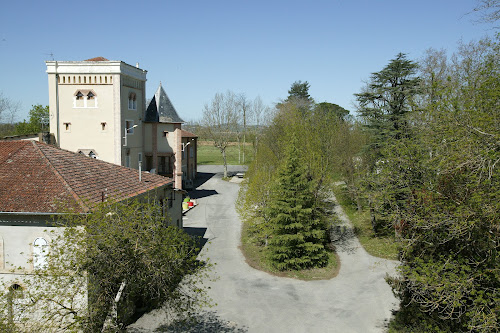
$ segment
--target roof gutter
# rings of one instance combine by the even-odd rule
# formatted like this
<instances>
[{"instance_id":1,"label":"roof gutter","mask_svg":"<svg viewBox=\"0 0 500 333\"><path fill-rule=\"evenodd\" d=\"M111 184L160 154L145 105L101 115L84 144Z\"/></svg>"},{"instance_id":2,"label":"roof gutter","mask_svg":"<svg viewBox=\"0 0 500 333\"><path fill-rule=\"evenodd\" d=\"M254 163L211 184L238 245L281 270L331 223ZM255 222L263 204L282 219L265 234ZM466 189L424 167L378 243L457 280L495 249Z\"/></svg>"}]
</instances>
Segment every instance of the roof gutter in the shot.
<instances>
[{"instance_id":1,"label":"roof gutter","mask_svg":"<svg viewBox=\"0 0 500 333\"><path fill-rule=\"evenodd\" d=\"M67 215L72 213L52 213L34 212L6 212L0 211L0 215L29 215L44 216L63 215Z\"/></svg>"}]
</instances>

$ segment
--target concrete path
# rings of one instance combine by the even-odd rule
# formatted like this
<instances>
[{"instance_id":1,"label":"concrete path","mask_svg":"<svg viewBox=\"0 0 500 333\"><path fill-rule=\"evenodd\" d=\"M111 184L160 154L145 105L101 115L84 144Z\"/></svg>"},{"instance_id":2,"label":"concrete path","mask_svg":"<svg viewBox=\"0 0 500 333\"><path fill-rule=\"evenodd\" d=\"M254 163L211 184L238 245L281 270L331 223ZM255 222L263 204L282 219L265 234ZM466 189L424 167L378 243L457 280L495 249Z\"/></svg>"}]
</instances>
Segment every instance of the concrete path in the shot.
<instances>
[{"instance_id":1,"label":"concrete path","mask_svg":"<svg viewBox=\"0 0 500 333\"><path fill-rule=\"evenodd\" d=\"M339 275L332 280L307 282L286 278L280 278L254 269L247 265L239 248L241 223L234 207L240 185L222 180L221 169L214 166L206 166L198 169L206 175L216 174L198 187L199 205L185 215L184 226L193 230L205 231L204 236L209 240L202 255L210 258L216 265L214 272L218 277L217 281L208 283L211 288L209 293L217 306L199 315L197 327L189 328L189 332L340 332L383 332L392 310L397 306L397 301L384 279L387 273L394 274L397 262L375 258L367 254L349 230L336 244L341 263ZM165 325L165 315L159 311L144 316L132 326L138 331L152 331L163 324L161 331L181 332L187 330ZM336 208L344 224L349 227L349 221L338 205ZM241 171L234 167L233 171Z\"/></svg>"}]
</instances>

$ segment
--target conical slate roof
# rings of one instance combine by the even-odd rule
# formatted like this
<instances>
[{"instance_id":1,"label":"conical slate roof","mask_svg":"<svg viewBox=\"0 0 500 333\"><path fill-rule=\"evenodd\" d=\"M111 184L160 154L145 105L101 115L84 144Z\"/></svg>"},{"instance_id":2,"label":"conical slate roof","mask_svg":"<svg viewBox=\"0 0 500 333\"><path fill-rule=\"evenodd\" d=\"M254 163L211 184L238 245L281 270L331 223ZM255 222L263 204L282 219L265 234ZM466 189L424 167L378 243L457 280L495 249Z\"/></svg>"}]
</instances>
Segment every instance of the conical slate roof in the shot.
<instances>
[{"instance_id":1,"label":"conical slate roof","mask_svg":"<svg viewBox=\"0 0 500 333\"><path fill-rule=\"evenodd\" d=\"M154 96L150 102L146 110L145 118L145 122L177 123L184 123L177 113L174 107L160 83L160 84Z\"/></svg>"}]
</instances>

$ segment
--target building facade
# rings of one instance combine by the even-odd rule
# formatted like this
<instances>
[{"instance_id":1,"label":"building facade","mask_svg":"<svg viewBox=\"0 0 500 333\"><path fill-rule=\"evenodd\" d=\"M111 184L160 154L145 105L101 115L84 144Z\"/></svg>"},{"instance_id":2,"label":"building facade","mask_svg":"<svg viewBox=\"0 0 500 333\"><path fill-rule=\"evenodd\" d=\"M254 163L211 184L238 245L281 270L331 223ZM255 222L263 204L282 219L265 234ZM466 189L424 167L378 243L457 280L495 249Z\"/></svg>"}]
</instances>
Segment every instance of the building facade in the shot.
<instances>
[{"instance_id":1,"label":"building facade","mask_svg":"<svg viewBox=\"0 0 500 333\"><path fill-rule=\"evenodd\" d=\"M173 225L182 228L182 191L174 189L173 179L124 167L57 148L50 145L31 140L19 140L15 141L0 141L0 282L13 291L22 293L24 277L29 277L38 269L42 269L47 263L47 254L50 250L52 239L56 234L62 232L61 222L67 213L76 214L91 214L95 206L109 200L122 202L130 200L153 201L160 203L165 217L165 225ZM22 299L16 308L11 306L12 317L19 319L22 312Z\"/></svg>"},{"instance_id":2,"label":"building facade","mask_svg":"<svg viewBox=\"0 0 500 333\"><path fill-rule=\"evenodd\" d=\"M92 151L95 157L114 164L138 168L138 162L141 157L142 149L142 127L136 125L140 123L144 113L145 97L146 71L120 61L109 61L103 58L96 58L83 61L47 61L48 84L49 88L50 132L54 134L57 146L74 152L83 151Z\"/></svg>"},{"instance_id":3,"label":"building facade","mask_svg":"<svg viewBox=\"0 0 500 333\"><path fill-rule=\"evenodd\" d=\"M146 77L147 71L120 61L110 61L101 57L80 61L46 61L49 90L50 131L54 138L57 146L64 149L134 169L141 169L174 178L175 188L182 188L182 182L188 179L192 181L196 176L196 171L183 174L182 162L183 148L181 127L183 123L161 85L146 108ZM185 161L186 166L193 164Z\"/></svg>"}]
</instances>

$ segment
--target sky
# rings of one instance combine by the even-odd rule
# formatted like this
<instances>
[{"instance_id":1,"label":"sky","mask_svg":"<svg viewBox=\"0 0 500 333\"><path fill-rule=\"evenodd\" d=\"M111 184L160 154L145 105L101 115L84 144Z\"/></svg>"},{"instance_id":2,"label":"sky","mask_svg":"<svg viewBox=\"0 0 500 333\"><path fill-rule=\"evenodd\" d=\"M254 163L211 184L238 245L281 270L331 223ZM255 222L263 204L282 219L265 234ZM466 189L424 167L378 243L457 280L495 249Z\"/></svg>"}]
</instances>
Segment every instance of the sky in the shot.
<instances>
[{"instance_id":1,"label":"sky","mask_svg":"<svg viewBox=\"0 0 500 333\"><path fill-rule=\"evenodd\" d=\"M379 71L401 51L413 60L421 59L428 48L455 50L460 40L467 42L496 34L493 24L477 23L478 15L472 12L478 0L339 0L321 1L269 0L139 1L50 1L1 0L0 14L0 93L21 105L17 120L26 119L32 104L48 105L48 87L45 60L78 61L101 56L111 60L120 60L147 70L146 95L150 99L161 82L180 116L186 121L201 119L204 105L210 102L217 92L231 91L244 94L251 100L258 96L270 107L286 97L292 83L299 80L310 82L309 92L316 102L335 103L353 112L355 108L355 95L365 85L371 73Z\"/></svg>"}]
</instances>

